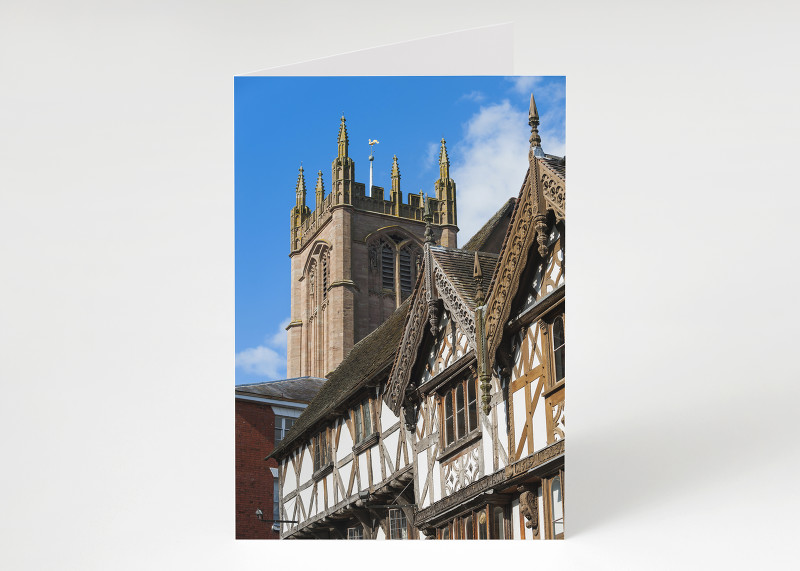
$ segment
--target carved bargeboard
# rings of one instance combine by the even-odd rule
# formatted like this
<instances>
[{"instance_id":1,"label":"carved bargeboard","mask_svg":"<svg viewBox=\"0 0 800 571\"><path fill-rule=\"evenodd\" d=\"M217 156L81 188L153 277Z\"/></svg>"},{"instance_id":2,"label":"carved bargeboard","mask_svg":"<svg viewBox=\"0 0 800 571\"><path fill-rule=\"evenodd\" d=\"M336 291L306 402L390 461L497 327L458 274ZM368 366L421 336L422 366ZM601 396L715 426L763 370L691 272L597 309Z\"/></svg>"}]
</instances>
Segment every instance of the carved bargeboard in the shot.
<instances>
[{"instance_id":1,"label":"carved bargeboard","mask_svg":"<svg viewBox=\"0 0 800 571\"><path fill-rule=\"evenodd\" d=\"M445 312L440 322L438 336L428 356L426 365L420 382L424 383L443 371L453 363L467 353L469 348L467 335L451 320L449 312Z\"/></svg>"}]
</instances>

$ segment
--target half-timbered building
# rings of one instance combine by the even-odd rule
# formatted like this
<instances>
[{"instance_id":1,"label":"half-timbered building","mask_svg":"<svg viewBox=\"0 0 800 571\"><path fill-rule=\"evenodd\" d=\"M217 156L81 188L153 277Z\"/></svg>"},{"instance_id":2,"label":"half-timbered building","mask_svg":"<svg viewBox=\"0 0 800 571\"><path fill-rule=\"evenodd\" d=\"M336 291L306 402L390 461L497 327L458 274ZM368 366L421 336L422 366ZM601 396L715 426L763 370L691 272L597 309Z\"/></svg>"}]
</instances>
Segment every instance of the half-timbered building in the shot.
<instances>
[{"instance_id":1,"label":"half-timbered building","mask_svg":"<svg viewBox=\"0 0 800 571\"><path fill-rule=\"evenodd\" d=\"M418 275L412 293L383 325L355 345L273 455L280 461L282 537L486 539L559 539L564 537L565 361L564 281L565 277L565 158L544 154L538 132L539 116L531 96L529 165L518 197L509 201L462 249L435 243L430 206L425 208L426 229Z\"/></svg>"}]
</instances>

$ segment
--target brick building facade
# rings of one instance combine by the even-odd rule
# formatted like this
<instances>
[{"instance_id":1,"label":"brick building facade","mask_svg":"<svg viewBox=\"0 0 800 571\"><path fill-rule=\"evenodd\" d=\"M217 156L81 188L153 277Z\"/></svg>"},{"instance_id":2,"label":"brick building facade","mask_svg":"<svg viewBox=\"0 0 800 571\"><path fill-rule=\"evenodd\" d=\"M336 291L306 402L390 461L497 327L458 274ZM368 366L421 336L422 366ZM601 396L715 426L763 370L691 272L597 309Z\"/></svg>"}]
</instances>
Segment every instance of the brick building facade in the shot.
<instances>
[{"instance_id":1,"label":"brick building facade","mask_svg":"<svg viewBox=\"0 0 800 571\"><path fill-rule=\"evenodd\" d=\"M235 423L236 539L278 539L277 524L271 520L276 519L278 474L276 460L264 461L265 456L270 454L324 383L324 379L303 378L236 386L235 399Z\"/></svg>"}]
</instances>

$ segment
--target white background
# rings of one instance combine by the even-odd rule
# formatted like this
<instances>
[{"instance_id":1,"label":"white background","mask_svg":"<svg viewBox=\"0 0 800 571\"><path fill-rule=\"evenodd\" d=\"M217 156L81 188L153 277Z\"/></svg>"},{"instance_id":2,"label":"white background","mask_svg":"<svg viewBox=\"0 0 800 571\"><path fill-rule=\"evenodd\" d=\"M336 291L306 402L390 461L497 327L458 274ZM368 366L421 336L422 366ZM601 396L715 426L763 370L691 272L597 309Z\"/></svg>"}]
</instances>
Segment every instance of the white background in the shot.
<instances>
[{"instance_id":1,"label":"white background","mask_svg":"<svg viewBox=\"0 0 800 571\"><path fill-rule=\"evenodd\" d=\"M10 569L246 569L291 566L335 567L336 557L360 567L371 561L343 542L235 542L234 537L234 411L233 76L280 65L491 24L513 23L513 73L567 75L567 144L570 161L569 311L570 429L566 487L567 542L520 544L426 542L360 545L386 569L421 567L415 556L433 553L484 566L519 564L529 568L593 569L794 568L798 458L798 333L796 228L798 107L796 10L790 2L681 2L653 6L632 2L296 2L4 2L0 8L0 438L2 444L0 566ZM404 65L385 58L363 73L400 73ZM469 61L451 65L456 73L469 73ZM429 58L455 61L453 54L429 53Z\"/></svg>"}]
</instances>

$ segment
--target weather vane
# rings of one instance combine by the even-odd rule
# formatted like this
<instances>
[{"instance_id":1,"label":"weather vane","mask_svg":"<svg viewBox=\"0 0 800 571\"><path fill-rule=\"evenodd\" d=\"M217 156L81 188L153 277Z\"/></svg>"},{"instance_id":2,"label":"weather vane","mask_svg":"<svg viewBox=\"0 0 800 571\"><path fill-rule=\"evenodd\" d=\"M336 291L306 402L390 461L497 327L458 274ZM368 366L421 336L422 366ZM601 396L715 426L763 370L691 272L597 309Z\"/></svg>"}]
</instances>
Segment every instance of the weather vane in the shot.
<instances>
[{"instance_id":1,"label":"weather vane","mask_svg":"<svg viewBox=\"0 0 800 571\"><path fill-rule=\"evenodd\" d=\"M369 192L370 196L373 196L373 162L374 158L373 153L373 145L379 144L379 140L373 140L370 138L368 138L368 142L370 149L369 163L370 165L370 179Z\"/></svg>"}]
</instances>

